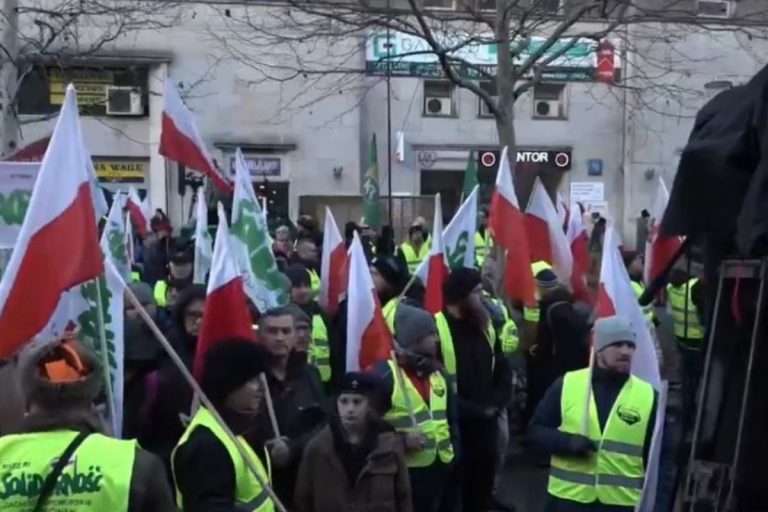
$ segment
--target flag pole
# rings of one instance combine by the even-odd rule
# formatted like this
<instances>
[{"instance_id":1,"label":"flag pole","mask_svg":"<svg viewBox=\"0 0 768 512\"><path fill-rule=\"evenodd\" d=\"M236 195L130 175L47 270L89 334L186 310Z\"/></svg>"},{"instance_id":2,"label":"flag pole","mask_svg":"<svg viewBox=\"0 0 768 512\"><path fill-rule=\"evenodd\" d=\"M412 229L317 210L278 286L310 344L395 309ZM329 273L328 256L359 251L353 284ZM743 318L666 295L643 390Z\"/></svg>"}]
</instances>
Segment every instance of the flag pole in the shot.
<instances>
[{"instance_id":1,"label":"flag pole","mask_svg":"<svg viewBox=\"0 0 768 512\"><path fill-rule=\"evenodd\" d=\"M258 471L253 461L246 453L244 448L229 427L223 420L217 410L186 367L172 346L130 288L126 286L125 295L133 305L135 309L153 333L163 348L181 373L183 377L192 388L218 424L233 443L247 467L265 491L273 501L276 509L280 512L288 512L270 485Z\"/></svg>"},{"instance_id":2,"label":"flag pole","mask_svg":"<svg viewBox=\"0 0 768 512\"><path fill-rule=\"evenodd\" d=\"M594 344L590 348L590 359L588 369L588 378L585 391L584 402L584 412L580 428L581 435L587 436L588 431L590 404L591 406L592 386L592 377L594 370L594 364L596 355L594 351Z\"/></svg>"},{"instance_id":3,"label":"flag pole","mask_svg":"<svg viewBox=\"0 0 768 512\"><path fill-rule=\"evenodd\" d=\"M282 437L280 432L279 427L277 420L272 398L270 388L265 374L262 374L260 378L265 391L265 399L275 439L279 439Z\"/></svg>"},{"instance_id":4,"label":"flag pole","mask_svg":"<svg viewBox=\"0 0 768 512\"><path fill-rule=\"evenodd\" d=\"M116 414L114 398L114 392L112 383L109 359L108 346L106 335L105 322L103 310L104 303L101 291L101 287L104 277L97 277L94 281L96 288L97 308L97 316L99 343L101 347L101 357L104 370L105 386L107 396L108 406L111 421L114 422L116 418ZM113 422L113 431L115 426Z\"/></svg>"}]
</instances>

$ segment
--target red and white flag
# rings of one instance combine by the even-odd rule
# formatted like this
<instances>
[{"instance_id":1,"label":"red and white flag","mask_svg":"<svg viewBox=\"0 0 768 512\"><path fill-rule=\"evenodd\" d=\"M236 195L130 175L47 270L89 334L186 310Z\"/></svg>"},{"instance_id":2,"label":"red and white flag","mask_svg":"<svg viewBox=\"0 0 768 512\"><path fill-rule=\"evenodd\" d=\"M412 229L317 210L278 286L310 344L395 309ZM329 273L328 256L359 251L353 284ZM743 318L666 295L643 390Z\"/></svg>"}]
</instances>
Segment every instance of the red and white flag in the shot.
<instances>
[{"instance_id":1,"label":"red and white flag","mask_svg":"<svg viewBox=\"0 0 768 512\"><path fill-rule=\"evenodd\" d=\"M330 209L326 205L321 262L321 280L318 301L323 310L330 315L335 314L341 301L346 293L349 269L349 263L347 251L343 239Z\"/></svg>"},{"instance_id":2,"label":"red and white flag","mask_svg":"<svg viewBox=\"0 0 768 512\"><path fill-rule=\"evenodd\" d=\"M426 287L424 306L427 311L433 314L440 312L443 308L443 284L448 274L448 270L445 255L445 246L443 236L443 228L441 202L440 194L435 194L435 202L433 222L433 228L430 251L427 266Z\"/></svg>"},{"instance_id":3,"label":"red and white flag","mask_svg":"<svg viewBox=\"0 0 768 512\"><path fill-rule=\"evenodd\" d=\"M12 354L44 328L52 316L63 293L73 287L95 278L105 271L99 240L89 173L83 145L75 88L70 84L67 88L63 105L34 186L27 211L12 256L0 283L0 359Z\"/></svg>"},{"instance_id":4,"label":"red and white flag","mask_svg":"<svg viewBox=\"0 0 768 512\"><path fill-rule=\"evenodd\" d=\"M534 279L531 270L530 249L523 214L520 209L514 188L507 154L509 150L505 147L502 152L490 209L489 227L497 244L506 251L506 261L504 275L506 291L510 299L523 301L527 305L536 304Z\"/></svg>"},{"instance_id":5,"label":"red and white flag","mask_svg":"<svg viewBox=\"0 0 768 512\"><path fill-rule=\"evenodd\" d=\"M609 225L606 230L604 240L596 312L598 318L617 315L627 320L632 326L636 335L636 347L632 364L632 373L652 384L656 390L661 390L661 382L659 364L655 347L648 323L644 316L632 287L630 279L619 250L619 240L613 227Z\"/></svg>"},{"instance_id":6,"label":"red and white flag","mask_svg":"<svg viewBox=\"0 0 768 512\"><path fill-rule=\"evenodd\" d=\"M591 269L591 263L588 248L588 235L583 222L583 218L580 205L576 204L569 209L568 222L566 233L566 237L569 244L573 259L573 269L571 277L571 286L576 297L578 299L591 304L594 298L587 286L586 278Z\"/></svg>"},{"instance_id":7,"label":"red and white flag","mask_svg":"<svg viewBox=\"0 0 768 512\"><path fill-rule=\"evenodd\" d=\"M147 202L141 200L138 192L134 186L129 187L128 197L126 203L126 208L128 209L129 215L134 226L137 231L142 237L146 236L150 229L151 210Z\"/></svg>"},{"instance_id":8,"label":"red and white flag","mask_svg":"<svg viewBox=\"0 0 768 512\"><path fill-rule=\"evenodd\" d=\"M531 253L531 261L545 261L551 264L561 283L570 283L573 267L573 258L570 245L562 228L561 220L549 195L538 177L534 184L525 217L525 221Z\"/></svg>"},{"instance_id":9,"label":"red and white flag","mask_svg":"<svg viewBox=\"0 0 768 512\"><path fill-rule=\"evenodd\" d=\"M644 279L646 284L650 284L664 269L682 244L682 239L677 236L661 236L660 227L669 199L669 193L663 179L659 178L656 195L651 213L648 231L649 233L645 249Z\"/></svg>"},{"instance_id":10,"label":"red and white flag","mask_svg":"<svg viewBox=\"0 0 768 512\"><path fill-rule=\"evenodd\" d=\"M184 104L176 87L168 77L165 82L164 93L164 106L162 116L162 127L159 148L159 153L168 159L183 165L189 169L203 173L210 178L215 186L230 195L234 187L221 173L214 164L206 148L195 122L192 114Z\"/></svg>"},{"instance_id":11,"label":"red and white flag","mask_svg":"<svg viewBox=\"0 0 768 512\"><path fill-rule=\"evenodd\" d=\"M347 303L347 336L346 371L353 371L365 370L378 362L389 358L393 348L393 341L392 336L385 322L359 236L355 234L349 249L349 281Z\"/></svg>"},{"instance_id":12,"label":"red and white flag","mask_svg":"<svg viewBox=\"0 0 768 512\"><path fill-rule=\"evenodd\" d=\"M230 237L226 213L220 202L218 206L219 222L214 247L213 256L202 322L199 333L194 362L194 374L200 378L206 353L215 343L228 339L235 338L255 340L252 327L252 322L242 281L234 256L230 249Z\"/></svg>"}]
</instances>

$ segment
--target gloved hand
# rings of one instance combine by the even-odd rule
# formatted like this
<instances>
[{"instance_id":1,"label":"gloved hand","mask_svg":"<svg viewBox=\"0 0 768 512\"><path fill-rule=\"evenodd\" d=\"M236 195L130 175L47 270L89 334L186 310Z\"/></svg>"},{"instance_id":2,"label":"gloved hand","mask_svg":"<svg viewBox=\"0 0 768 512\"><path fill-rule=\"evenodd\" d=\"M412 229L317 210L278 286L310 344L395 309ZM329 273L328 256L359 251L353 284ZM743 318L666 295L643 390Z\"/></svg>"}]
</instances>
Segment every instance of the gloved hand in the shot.
<instances>
[{"instance_id":1,"label":"gloved hand","mask_svg":"<svg viewBox=\"0 0 768 512\"><path fill-rule=\"evenodd\" d=\"M595 444L592 440L585 436L574 434L572 434L568 442L568 447L571 454L575 456L586 457L597 450Z\"/></svg>"}]
</instances>

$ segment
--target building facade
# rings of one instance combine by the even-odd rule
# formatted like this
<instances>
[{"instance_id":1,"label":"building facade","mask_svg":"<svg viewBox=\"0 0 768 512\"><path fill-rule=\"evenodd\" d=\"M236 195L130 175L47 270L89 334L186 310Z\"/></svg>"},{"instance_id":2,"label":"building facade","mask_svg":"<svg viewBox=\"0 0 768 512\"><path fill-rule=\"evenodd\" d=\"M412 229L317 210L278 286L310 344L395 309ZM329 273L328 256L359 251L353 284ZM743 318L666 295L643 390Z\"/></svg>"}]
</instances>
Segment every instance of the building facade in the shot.
<instances>
[{"instance_id":1,"label":"building facade","mask_svg":"<svg viewBox=\"0 0 768 512\"><path fill-rule=\"evenodd\" d=\"M340 224L360 217L361 176L367 167L370 137L377 135L381 194L409 198L442 194L444 215L449 216L459 204L464 170L470 157L478 164L482 202L487 204L500 153L496 123L476 96L445 81L428 60L400 63L389 81L392 132L388 139L387 82L373 56L380 33L347 37L343 44L356 51L343 52L346 69L366 70L356 80L330 87L303 73L284 74L281 79L265 76L264 67L283 65L279 54L257 63L258 52L238 41L258 39L230 22L242 15L243 6L201 2L175 12L165 29L124 34L89 55L52 61L36 56L34 71L26 75L19 93L20 147L50 135L66 82L75 82L82 107L84 136L103 185L111 191L131 185L147 192L153 207L166 209L177 226L190 216L193 191L183 172L157 154L163 106L162 83L168 75L177 83L217 164L229 171L235 147L242 147L251 168L254 185L274 216L295 218L300 213L323 214L324 205L331 205ZM559 192L565 199L585 201L620 224L627 244L634 240L636 219L642 209L650 208L659 176L671 185L679 155L690 130L696 110L723 84L744 82L764 64L765 40L749 38L746 31L709 30L662 22L629 29L614 40L617 83L612 85L596 81L597 58L593 50L579 54L577 50L544 80L516 100L515 119L517 172L538 174L551 193ZM418 214L431 215L431 206L423 201L401 209L398 221L405 224ZM341 59L337 41L319 50L318 58ZM250 16L268 16L273 6L250 7ZM395 157L397 132L403 132L403 157ZM665 71L654 75L650 62Z\"/></svg>"}]
</instances>

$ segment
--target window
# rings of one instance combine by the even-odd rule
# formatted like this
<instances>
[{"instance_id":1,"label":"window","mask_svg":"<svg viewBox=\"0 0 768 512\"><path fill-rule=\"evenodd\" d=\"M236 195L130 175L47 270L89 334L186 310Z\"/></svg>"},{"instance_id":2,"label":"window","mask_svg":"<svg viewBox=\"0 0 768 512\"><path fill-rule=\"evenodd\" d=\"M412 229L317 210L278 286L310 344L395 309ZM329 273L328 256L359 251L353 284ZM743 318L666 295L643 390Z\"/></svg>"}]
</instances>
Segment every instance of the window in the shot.
<instances>
[{"instance_id":1,"label":"window","mask_svg":"<svg viewBox=\"0 0 768 512\"><path fill-rule=\"evenodd\" d=\"M562 0L531 0L533 9L546 12L555 13L560 12Z\"/></svg>"},{"instance_id":2,"label":"window","mask_svg":"<svg viewBox=\"0 0 768 512\"><path fill-rule=\"evenodd\" d=\"M532 117L535 119L567 119L567 93L566 84L558 83L539 83L534 86L533 97L533 112Z\"/></svg>"},{"instance_id":3,"label":"window","mask_svg":"<svg viewBox=\"0 0 768 512\"><path fill-rule=\"evenodd\" d=\"M74 68L48 67L37 65L24 76L18 95L19 113L23 115L44 115L57 112L62 104L66 87L69 82L74 84L78 94L78 103L82 115L102 116L107 115L108 108L117 115L148 116L146 87L149 70L145 67L96 67L90 68L80 67Z\"/></svg>"},{"instance_id":4,"label":"window","mask_svg":"<svg viewBox=\"0 0 768 512\"><path fill-rule=\"evenodd\" d=\"M422 0L423 4L422 4L425 9L442 10L455 10L455 0Z\"/></svg>"},{"instance_id":5,"label":"window","mask_svg":"<svg viewBox=\"0 0 768 512\"><path fill-rule=\"evenodd\" d=\"M456 117L456 108L454 95L455 91L455 86L451 82L436 80L424 80L424 92L423 117Z\"/></svg>"},{"instance_id":6,"label":"window","mask_svg":"<svg viewBox=\"0 0 768 512\"><path fill-rule=\"evenodd\" d=\"M488 81L486 82L480 82L479 85L482 90L486 92L493 97L494 101L498 99L497 89L495 81ZM482 98L478 97L479 104L478 113L478 117L485 118L494 117L485 101L482 100Z\"/></svg>"}]
</instances>

